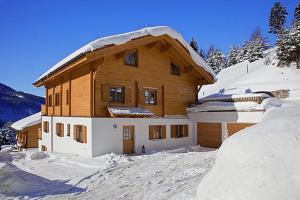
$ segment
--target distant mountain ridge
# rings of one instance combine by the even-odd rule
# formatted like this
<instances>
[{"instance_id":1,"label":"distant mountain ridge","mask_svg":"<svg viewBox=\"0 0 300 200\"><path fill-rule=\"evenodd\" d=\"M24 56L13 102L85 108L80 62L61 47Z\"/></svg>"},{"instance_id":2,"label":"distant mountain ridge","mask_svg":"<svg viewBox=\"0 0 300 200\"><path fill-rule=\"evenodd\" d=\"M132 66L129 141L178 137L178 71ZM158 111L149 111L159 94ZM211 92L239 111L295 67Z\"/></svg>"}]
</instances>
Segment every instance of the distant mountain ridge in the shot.
<instances>
[{"instance_id":1,"label":"distant mountain ridge","mask_svg":"<svg viewBox=\"0 0 300 200\"><path fill-rule=\"evenodd\" d=\"M10 122L14 122L25 117L35 113L39 112L41 108L41 105L44 104L45 100L44 98L30 94L22 92L17 91L5 85L0 83L0 127L2 127L5 123Z\"/></svg>"}]
</instances>

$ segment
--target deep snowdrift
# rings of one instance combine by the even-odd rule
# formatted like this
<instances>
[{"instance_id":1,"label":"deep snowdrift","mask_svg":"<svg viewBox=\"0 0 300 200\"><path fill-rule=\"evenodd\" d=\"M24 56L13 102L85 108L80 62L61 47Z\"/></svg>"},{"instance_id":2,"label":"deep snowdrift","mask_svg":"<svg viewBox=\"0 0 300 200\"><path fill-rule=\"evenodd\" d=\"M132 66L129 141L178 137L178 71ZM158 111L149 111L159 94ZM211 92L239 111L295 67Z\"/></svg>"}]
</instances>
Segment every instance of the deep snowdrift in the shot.
<instances>
[{"instance_id":1,"label":"deep snowdrift","mask_svg":"<svg viewBox=\"0 0 300 200\"><path fill-rule=\"evenodd\" d=\"M205 97L212 94L219 92L225 94L239 94L262 91L290 90L290 99L296 100L300 100L300 71L294 67L282 67L284 68L277 67L277 62L278 62L275 58L275 49L271 49L266 53L266 57L251 63L245 61L224 69L216 76L217 81L212 85L207 85L202 87L199 93L200 97ZM248 71L246 70L248 65Z\"/></svg>"},{"instance_id":2,"label":"deep snowdrift","mask_svg":"<svg viewBox=\"0 0 300 200\"><path fill-rule=\"evenodd\" d=\"M268 111L264 118L263 122L249 128L243 130L227 139L222 145L217 154L216 162L213 168L202 181L199 186L197 193L200 200L239 200L244 199L259 200L266 199L279 200L286 199L293 200L300 199L300 107L292 103L288 103L281 108L273 108Z\"/></svg>"}]
</instances>

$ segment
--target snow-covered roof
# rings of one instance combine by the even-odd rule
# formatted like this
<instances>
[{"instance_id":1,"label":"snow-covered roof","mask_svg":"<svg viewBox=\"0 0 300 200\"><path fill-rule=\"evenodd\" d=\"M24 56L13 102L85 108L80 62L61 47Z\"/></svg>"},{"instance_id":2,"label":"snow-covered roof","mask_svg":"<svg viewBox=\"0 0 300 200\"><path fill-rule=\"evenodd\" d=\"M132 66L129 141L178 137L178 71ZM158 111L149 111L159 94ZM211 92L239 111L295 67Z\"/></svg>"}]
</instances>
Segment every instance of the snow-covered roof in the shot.
<instances>
[{"instance_id":1,"label":"snow-covered roof","mask_svg":"<svg viewBox=\"0 0 300 200\"><path fill-rule=\"evenodd\" d=\"M131 40L142 37L150 35L155 36L167 35L177 40L187 49L190 54L193 61L214 77L215 77L215 74L211 67L196 53L193 49L183 38L179 33L167 26L157 26L155 27L147 27L136 31L115 35L101 38L93 41L82 47L69 55L59 62L53 66L36 80L36 82L40 80L61 67L72 60L85 53L94 51L101 48L111 45L118 45L123 44Z\"/></svg>"},{"instance_id":2,"label":"snow-covered roof","mask_svg":"<svg viewBox=\"0 0 300 200\"><path fill-rule=\"evenodd\" d=\"M31 115L18 121L17 121L11 125L11 127L17 130L21 130L25 128L36 124L41 123L41 112L38 112L38 113Z\"/></svg>"},{"instance_id":3,"label":"snow-covered roof","mask_svg":"<svg viewBox=\"0 0 300 200\"><path fill-rule=\"evenodd\" d=\"M145 116L152 116L155 114L144 108L128 107L108 107L108 110L110 114L115 115L124 115Z\"/></svg>"},{"instance_id":4,"label":"snow-covered roof","mask_svg":"<svg viewBox=\"0 0 300 200\"><path fill-rule=\"evenodd\" d=\"M235 94L229 94L215 93L204 98L200 99L200 102L214 101L222 101L226 102L230 101L234 102L243 101L256 101L261 102L263 99L270 98L270 95L269 95L265 93L253 93Z\"/></svg>"}]
</instances>

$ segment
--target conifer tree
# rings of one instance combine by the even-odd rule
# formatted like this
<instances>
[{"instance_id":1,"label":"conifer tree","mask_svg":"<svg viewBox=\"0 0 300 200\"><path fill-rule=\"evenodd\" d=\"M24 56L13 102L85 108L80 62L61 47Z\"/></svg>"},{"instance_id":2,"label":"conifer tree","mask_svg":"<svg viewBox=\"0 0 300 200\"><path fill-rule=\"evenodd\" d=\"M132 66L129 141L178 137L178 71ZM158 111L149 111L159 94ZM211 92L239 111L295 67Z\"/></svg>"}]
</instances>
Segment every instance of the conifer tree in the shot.
<instances>
[{"instance_id":1,"label":"conifer tree","mask_svg":"<svg viewBox=\"0 0 300 200\"><path fill-rule=\"evenodd\" d=\"M241 47L235 46L231 46L228 53L227 58L227 67L237 64L239 62L238 57L239 54L241 49L239 48Z\"/></svg>"},{"instance_id":2,"label":"conifer tree","mask_svg":"<svg viewBox=\"0 0 300 200\"><path fill-rule=\"evenodd\" d=\"M215 72L215 73L219 73L222 69L226 67L226 60L224 55L220 50L215 48L212 46L211 46L208 52L208 57L206 61L212 68Z\"/></svg>"},{"instance_id":3,"label":"conifer tree","mask_svg":"<svg viewBox=\"0 0 300 200\"><path fill-rule=\"evenodd\" d=\"M294 14L294 18L293 23L295 24L296 22L299 26L300 20L300 1L299 1L295 9Z\"/></svg>"},{"instance_id":4,"label":"conifer tree","mask_svg":"<svg viewBox=\"0 0 300 200\"><path fill-rule=\"evenodd\" d=\"M198 53L199 48L197 43L195 39L193 37L192 40L190 42L190 46Z\"/></svg>"},{"instance_id":5,"label":"conifer tree","mask_svg":"<svg viewBox=\"0 0 300 200\"><path fill-rule=\"evenodd\" d=\"M250 60L250 55L249 48L250 50L249 46L250 48L249 42L245 41L244 42L241 48L237 57L238 62L242 62L246 60Z\"/></svg>"},{"instance_id":6,"label":"conifer tree","mask_svg":"<svg viewBox=\"0 0 300 200\"><path fill-rule=\"evenodd\" d=\"M199 49L198 53L205 61L207 58L207 56L204 50L201 48L202 49Z\"/></svg>"},{"instance_id":7,"label":"conifer tree","mask_svg":"<svg viewBox=\"0 0 300 200\"><path fill-rule=\"evenodd\" d=\"M286 20L287 12L285 7L279 2L275 2L274 6L272 7L269 19L269 33L273 33L276 34L280 33L283 29L285 27L283 27Z\"/></svg>"}]
</instances>

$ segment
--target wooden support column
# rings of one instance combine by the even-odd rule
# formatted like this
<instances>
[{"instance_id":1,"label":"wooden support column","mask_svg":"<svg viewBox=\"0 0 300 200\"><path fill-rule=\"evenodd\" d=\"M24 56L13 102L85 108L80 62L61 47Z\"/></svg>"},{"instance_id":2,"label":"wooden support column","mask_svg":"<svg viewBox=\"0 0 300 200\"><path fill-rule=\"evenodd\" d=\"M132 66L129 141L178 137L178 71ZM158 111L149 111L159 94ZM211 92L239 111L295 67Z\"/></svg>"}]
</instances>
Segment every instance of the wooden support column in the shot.
<instances>
[{"instance_id":1,"label":"wooden support column","mask_svg":"<svg viewBox=\"0 0 300 200\"><path fill-rule=\"evenodd\" d=\"M166 86L162 85L162 117L166 116L165 115L165 87Z\"/></svg>"},{"instance_id":2,"label":"wooden support column","mask_svg":"<svg viewBox=\"0 0 300 200\"><path fill-rule=\"evenodd\" d=\"M138 81L135 81L135 107L138 107L139 105L139 94Z\"/></svg>"},{"instance_id":3,"label":"wooden support column","mask_svg":"<svg viewBox=\"0 0 300 200\"><path fill-rule=\"evenodd\" d=\"M53 86L52 89L53 93L52 91L53 95L52 93L52 107L53 111L52 112L52 116L56 115L55 114L55 86Z\"/></svg>"},{"instance_id":4,"label":"wooden support column","mask_svg":"<svg viewBox=\"0 0 300 200\"><path fill-rule=\"evenodd\" d=\"M71 87L71 80L72 76L71 78L71 73L69 73L69 97L68 95L69 101L69 116L71 116L71 94L72 96Z\"/></svg>"},{"instance_id":5,"label":"wooden support column","mask_svg":"<svg viewBox=\"0 0 300 200\"><path fill-rule=\"evenodd\" d=\"M46 116L48 116L48 88L46 87L45 86L46 90L46 97L45 102L46 112Z\"/></svg>"},{"instance_id":6,"label":"wooden support column","mask_svg":"<svg viewBox=\"0 0 300 200\"><path fill-rule=\"evenodd\" d=\"M61 79L60 90L60 116L62 116L62 100L63 94L62 85L62 81Z\"/></svg>"},{"instance_id":7,"label":"wooden support column","mask_svg":"<svg viewBox=\"0 0 300 200\"><path fill-rule=\"evenodd\" d=\"M93 68L91 64L90 67L90 116L93 117L94 115L94 83Z\"/></svg>"}]
</instances>

